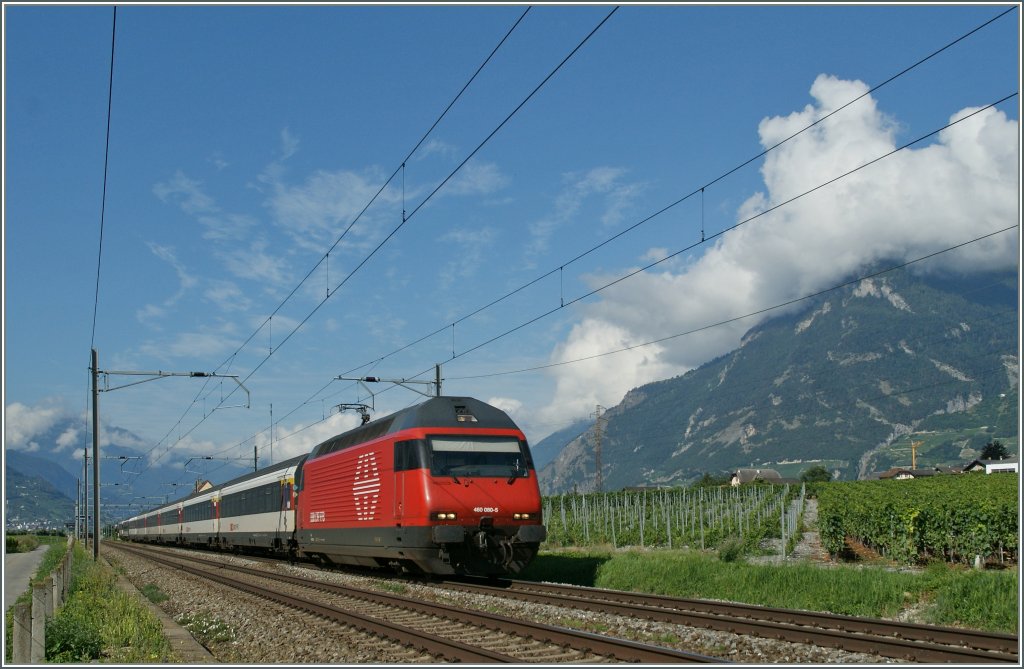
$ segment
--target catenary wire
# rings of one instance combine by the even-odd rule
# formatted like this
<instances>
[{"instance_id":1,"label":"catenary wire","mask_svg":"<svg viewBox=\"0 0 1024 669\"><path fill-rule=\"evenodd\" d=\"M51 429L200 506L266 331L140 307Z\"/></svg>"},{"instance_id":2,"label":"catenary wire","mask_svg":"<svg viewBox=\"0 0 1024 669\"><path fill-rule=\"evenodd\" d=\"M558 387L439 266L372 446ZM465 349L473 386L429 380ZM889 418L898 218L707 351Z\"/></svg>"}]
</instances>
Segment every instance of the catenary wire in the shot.
<instances>
[{"instance_id":1,"label":"catenary wire","mask_svg":"<svg viewBox=\"0 0 1024 669\"><path fill-rule=\"evenodd\" d=\"M750 163L762 157L866 96L871 94L992 23L1010 12L1011 8L971 30L879 84L827 114L753 157L747 160L684 196L658 210L612 236L520 286L508 292L450 323L444 325L372 361L379 362L398 354L467 320L536 284L593 253L621 237L681 204L698 193L703 193L705 189L729 176ZM349 370L345 374L352 373L371 363L365 363ZM705 241L703 234L701 241ZM562 306L566 306L563 299Z\"/></svg>"},{"instance_id":2,"label":"catenary wire","mask_svg":"<svg viewBox=\"0 0 1024 669\"><path fill-rule=\"evenodd\" d=\"M559 311L564 308L581 301L670 259L723 235L762 216L785 206L803 197L834 183L939 133L946 129L998 105L1018 94L1014 92L989 105L978 109L974 112L949 123L944 126L904 144L855 168L777 204L714 234L700 242L693 244L635 271L629 273L574 299L567 302L563 300L560 306L547 311L475 346L452 356L451 360L460 358ZM721 324L745 318L812 297L812 295L769 308L761 311L732 319ZM1018 227L1017 225L980 237L982 239ZM430 372L429 368L409 377L413 379ZM655 343L683 335L676 335L651 343ZM355 369L359 369L371 363L367 363ZM471 377L451 377L453 378L473 378ZM298 406L289 415L302 406ZM979 240L971 240L968 244ZM438 331L446 330L448 326Z\"/></svg>"},{"instance_id":3,"label":"catenary wire","mask_svg":"<svg viewBox=\"0 0 1024 669\"><path fill-rule=\"evenodd\" d=\"M976 27L928 55L920 59L915 63L905 68L898 73L890 77L881 83L871 88L863 94L853 99L802 129L771 147L765 150L718 177L712 180L700 188L695 190L691 193L666 206L653 214L645 218L604 241L588 250L583 252L567 262L562 264L558 269L554 269L513 290L470 313L464 316L450 324L446 324L446 325L394 351L376 359L372 362L361 365L345 373L349 373L371 364L378 363L387 358L418 344L427 339L428 339L445 330L456 325L493 306L523 290L548 277L556 271L560 271L564 269L565 266L576 262L586 256L592 253L618 238L647 222L653 219L685 201L691 197L696 193L703 192L705 188L723 179L746 165L763 156L804 132L814 126L856 102L866 96L888 84L927 61L953 46L963 40L984 28L998 19L1012 11L1012 8L1005 11L982 24ZM323 305L324 301L322 301L302 322L288 335L288 339L293 334ZM170 434L174 429L180 425L188 411L188 409L178 422L158 444L163 442ZM452 175L468 161L476 151L474 151L452 174ZM347 278L335 288L335 291L349 279ZM389 237L397 232L398 228L402 227L400 224L389 236ZM268 360L270 356L267 356L260 364L260 366ZM379 247L370 254L371 257L381 247ZM436 194L437 188L428 198L432 197L435 192ZM255 332L246 342L250 341L255 334ZM591 34L599 28L601 24L599 24ZM363 263L352 272L353 273L361 267ZM248 376L250 376L260 367L258 367ZM421 206L427 201L425 200L419 205ZM610 13L605 19L605 20L612 15ZM243 344L240 348L241 349L247 344ZM369 256L363 262L365 263L369 258ZM453 359L456 357L453 352ZM238 353L237 352L230 357L232 357ZM279 346L285 342L282 341ZM553 72L548 78L554 74ZM448 178L452 178L450 174ZM566 306L563 302L562 306ZM393 173L392 178L395 177ZM348 276L351 277L352 273ZM587 38L589 40L589 34ZM403 226L405 221L403 220ZM300 407L296 407L296 410Z\"/></svg>"},{"instance_id":4,"label":"catenary wire","mask_svg":"<svg viewBox=\"0 0 1024 669\"><path fill-rule=\"evenodd\" d=\"M522 21L531 8L527 8L516 21L438 117L383 184L319 260L271 313L228 358L217 367L216 371L230 367L232 361L241 352L287 303L323 263L347 235L352 228L380 196L398 173L404 170L405 164L419 148L472 83ZM206 391L209 382L205 382L200 388L189 405L177 421L147 454L159 447L181 424ZM330 290L326 297L330 298Z\"/></svg>"},{"instance_id":5,"label":"catenary wire","mask_svg":"<svg viewBox=\"0 0 1024 669\"><path fill-rule=\"evenodd\" d=\"M485 378L541 370L590 360L632 350L682 337L756 316L761 315L821 296L865 280L877 277L961 248L973 243L1019 228L1019 225L1014 225L929 254L883 270L856 278L841 284L751 312L686 331L661 338L622 348L576 359L515 370L477 375L446 377L450 380L461 380Z\"/></svg>"},{"instance_id":6,"label":"catenary wire","mask_svg":"<svg viewBox=\"0 0 1024 669\"><path fill-rule=\"evenodd\" d=\"M456 355L452 359L461 357L538 321L565 308L605 290L664 262L740 227L760 217L777 210L797 200L832 184L941 132L946 129L985 111L1017 95L1015 92L989 105L981 108L934 131L920 137L840 175L777 204L722 230L707 238L706 242L699 242L688 246L634 271L626 274L561 305L545 312ZM425 369L420 375L429 372Z\"/></svg>"},{"instance_id":7,"label":"catenary wire","mask_svg":"<svg viewBox=\"0 0 1024 669\"><path fill-rule=\"evenodd\" d=\"M335 293L379 251L412 217L428 201L491 139L536 94L593 36L611 17L619 9L615 6L575 47L525 98L430 194L379 244L330 292ZM330 297L330 293L314 307L276 346L248 374L242 381L248 380L311 318L315 315ZM207 419L209 413L184 433L179 435L178 441L187 436ZM195 404L194 401L175 425L167 432L168 436L178 427ZM146 453L147 455L155 450L167 439L167 435ZM262 329L262 325L246 341L239 349L243 348ZM234 388L220 401L220 405L236 392L238 388ZM235 351L218 369L228 363L239 353ZM156 459L151 460L147 468L162 457L162 453ZM397 168L391 179L401 168ZM292 294L299 289L296 287Z\"/></svg>"},{"instance_id":8,"label":"catenary wire","mask_svg":"<svg viewBox=\"0 0 1024 669\"><path fill-rule=\"evenodd\" d=\"M1009 12L1011 10L1007 10L1007 12L1004 12L998 16L990 20L984 24L978 27L966 34L962 36L953 42L932 53L932 54L921 60L917 63L907 68L906 68L898 74L891 77L887 80L881 84L880 84L872 89L870 90L876 90L882 86L883 86L888 83L917 66L934 56L948 48L954 44L964 39L968 36L979 30L987 25L992 22ZM482 310L487 308L488 307L493 305L520 290L521 290L527 286L532 284L544 277L540 277L529 284L520 288L497 300L482 308L463 318L456 322L460 322L466 318L468 318ZM478 345L472 349L469 350L457 355L457 356L453 354L453 359L457 357L461 357L466 354L481 347L486 345L499 338L504 336L520 328L516 328L512 330L503 334L498 337L495 338ZM838 109L834 110L828 115L820 119L810 126L808 126L808 128L820 122L829 116L830 116L838 111L843 108L852 104L865 95L870 94L871 91L868 91L868 92L861 96L851 101L842 107ZM407 345L401 349L398 350L403 350L408 347L416 344L423 340L432 336L438 332L442 331L448 328L449 327L453 327L454 323L451 325L447 325L431 334L424 337L417 341ZM748 163L753 160L756 160L758 156L759 157L762 156L769 151L777 147L789 139L791 139L802 132L803 132L803 130L795 134L763 152L757 156L756 156L749 161L747 161ZM607 240L600 245L596 247L590 251L586 252L578 257L573 259L570 263L575 261L587 254L609 242L628 231L628 230L624 231L618 235ZM682 198L682 199L660 211L658 213L640 222L642 223L654 217L681 202L686 199L686 198ZM299 407L297 407L287 414L285 415L287 416L291 415L293 413L303 406L307 405L309 401L308 399L307 402L302 403ZM707 184L708 185L712 184L723 178L729 174L733 171L735 171L735 169L731 171L712 181ZM901 149L911 145L926 138L927 136L920 138L914 142L912 142L899 149L897 149L897 151ZM324 389L330 385L330 382L322 388L313 395L311 399L314 398ZM594 291L590 293L589 294L577 299L578 300L574 300L574 302L580 300L578 299L583 299L588 296L594 294L594 292L598 292L599 291ZM383 356L385 357L379 358L372 363L365 363L368 364L374 364L381 361L382 360L388 356ZM626 276L619 279L618 281L620 281L624 280L630 276L632 276L632 274ZM777 208L784 205L788 203L789 201L786 202L776 206L775 208ZM537 318L541 318L554 312L548 312L548 314L544 314ZM706 186L695 191L696 192L702 192L705 187L706 189ZM291 334L293 334L299 329L296 327L289 336L290 338ZM829 184L825 183L818 187L819 188L823 187ZM316 310L314 308L314 310L307 318L311 317ZM769 213L767 212L772 210L767 210L769 211L762 212L758 215L762 215L765 213ZM1010 96L1006 96L1008 97L1003 100L998 101L1001 102L1010 97L1012 97L1012 95ZM364 366L366 366L367 365L363 365L354 369L359 369ZM472 153L466 160L467 161L472 157ZM520 326L521 327L522 327L529 324L530 323L526 323ZM545 277L550 275L551 273L550 271L548 274L544 275ZM729 230L725 230L718 234L721 234ZM649 267L642 270L638 270L640 271L644 271L644 270L649 268L651 266L647 266ZM802 195L806 195L807 193L805 193L801 195L796 197L801 197ZM397 231L397 227L396 230L391 233L393 234ZM812 189L812 191L808 191L808 193L809 193L816 189ZM339 284L339 288L344 282L343 280L342 284ZM614 283L618 283L616 282L608 285L613 285ZM392 354L388 354L389 356L393 355L393 352ZM254 369L252 373L256 373ZM461 377L453 377L456 378L463 378ZM879 158L875 160L879 160L882 158ZM422 202L420 206L424 205L423 204ZM992 103L994 104L998 104L998 102L996 103ZM841 177L837 177L837 179L839 178L843 178ZM687 196L687 198L690 197L691 196ZM424 204L425 202L427 200L424 200ZM266 360L266 358L265 360L264 358L264 363ZM462 163L465 164L465 161ZM561 267L564 268L564 265ZM684 249L684 251L686 250L688 249ZM607 287L609 286L605 286L605 288ZM531 321L529 322L533 322L535 321ZM300 325L299 327L301 327L301 323ZM285 342L281 342L282 344ZM269 359L269 355L268 357L267 359ZM284 417L282 417L283 421ZM807 128L803 129L806 130ZM450 174L449 179L451 176ZM373 252L376 252L376 248L375 251ZM494 131L497 132L497 130ZM862 166L863 167L867 165ZM419 207L416 208L419 209ZM668 258L663 259L664 260ZM938 132L940 131L935 131ZM934 134L936 133L931 133ZM845 176L847 175L842 175ZM436 188L435 191L436 193ZM792 198L795 199L797 198ZM732 226L735 227L737 226ZM371 255L372 257L372 252ZM369 259L368 257L367 260ZM365 259L364 262L365 264ZM658 263L653 263L656 264ZM602 289L597 289L600 290ZM571 301L570 304L572 303ZM538 319L533 319L536 320ZM303 323L305 322L304 320ZM251 373L250 376L252 375ZM248 378L250 377L245 377ZM414 378L416 377L411 377Z\"/></svg>"},{"instance_id":9,"label":"catenary wire","mask_svg":"<svg viewBox=\"0 0 1024 669\"><path fill-rule=\"evenodd\" d=\"M451 380L473 379L519 373L524 373L581 362L647 346L722 326L748 318L766 313L821 296L850 286L860 282L910 267L917 264L1020 227L1015 225L1001 230L986 234L879 271L863 275L825 289L738 316L713 323L694 329L636 345L572 360L529 368L475 376L447 377ZM328 416L277 438L277 444L285 441L327 421L332 416ZM897 395L915 391L915 388L891 393ZM926 386L945 385L942 383Z\"/></svg>"}]
</instances>

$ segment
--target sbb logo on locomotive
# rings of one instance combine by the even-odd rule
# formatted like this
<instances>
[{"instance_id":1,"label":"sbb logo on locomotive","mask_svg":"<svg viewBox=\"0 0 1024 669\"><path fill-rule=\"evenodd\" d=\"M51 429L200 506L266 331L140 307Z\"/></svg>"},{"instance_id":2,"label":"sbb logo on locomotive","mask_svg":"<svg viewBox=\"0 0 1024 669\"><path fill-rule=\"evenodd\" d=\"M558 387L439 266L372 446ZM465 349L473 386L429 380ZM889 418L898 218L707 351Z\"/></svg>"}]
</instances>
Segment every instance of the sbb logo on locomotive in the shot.
<instances>
[{"instance_id":1,"label":"sbb logo on locomotive","mask_svg":"<svg viewBox=\"0 0 1024 669\"><path fill-rule=\"evenodd\" d=\"M310 511L309 522L312 523L325 522L326 518L326 514L325 511Z\"/></svg>"}]
</instances>

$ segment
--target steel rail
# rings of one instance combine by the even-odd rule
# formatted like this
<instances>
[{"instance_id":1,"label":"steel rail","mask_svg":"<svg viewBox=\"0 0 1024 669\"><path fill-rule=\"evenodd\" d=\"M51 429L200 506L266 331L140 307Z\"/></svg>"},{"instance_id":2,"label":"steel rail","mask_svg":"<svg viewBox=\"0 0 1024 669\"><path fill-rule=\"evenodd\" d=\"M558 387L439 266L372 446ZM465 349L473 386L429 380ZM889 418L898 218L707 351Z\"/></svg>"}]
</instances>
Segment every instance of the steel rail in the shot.
<instances>
[{"instance_id":1,"label":"steel rail","mask_svg":"<svg viewBox=\"0 0 1024 669\"><path fill-rule=\"evenodd\" d=\"M904 622L783 608L767 607L746 604L644 594L598 588L587 588L585 592L605 597L611 601L659 606L665 608L720 613L777 622L830 628L850 632L877 634L880 628L887 630L887 634L905 639L960 646L1011 654L1019 653L1019 636L1010 634ZM575 586L514 580L509 580L508 590L547 591L579 595L580 588Z\"/></svg>"},{"instance_id":2,"label":"steel rail","mask_svg":"<svg viewBox=\"0 0 1024 669\"><path fill-rule=\"evenodd\" d=\"M235 589L337 622L349 625L361 631L405 645L411 646L436 658L442 658L451 662L492 663L515 663L520 661L516 658L431 634L389 623L378 619L349 612L307 599L268 589L205 569L189 566L190 573ZM128 550L158 563L178 569L184 566L183 562L167 558L145 551ZM215 567L220 571L226 565L215 563Z\"/></svg>"},{"instance_id":3,"label":"steel rail","mask_svg":"<svg viewBox=\"0 0 1024 669\"><path fill-rule=\"evenodd\" d=\"M502 582L498 585L477 583L462 579L445 579L444 587L501 597L642 618L658 621L822 646L921 662L1019 663L1015 636L852 617L782 609L771 609L749 605L644 595L636 593L521 581ZM880 632L880 627L891 630L887 635Z\"/></svg>"},{"instance_id":4,"label":"steel rail","mask_svg":"<svg viewBox=\"0 0 1024 669\"><path fill-rule=\"evenodd\" d=\"M277 581L332 593L386 606L396 607L422 614L442 617L451 621L494 630L533 640L571 648L580 652L609 657L620 661L671 664L696 662L703 663L726 664L727 660L673 649L518 619L477 610L473 610L359 588L312 580L302 577L270 572L255 568L227 564L190 555L183 556L178 559L206 564L220 571L228 571ZM133 546L132 550L163 563L178 564L171 560L152 556L152 552ZM518 657L502 661L523 662Z\"/></svg>"}]
</instances>

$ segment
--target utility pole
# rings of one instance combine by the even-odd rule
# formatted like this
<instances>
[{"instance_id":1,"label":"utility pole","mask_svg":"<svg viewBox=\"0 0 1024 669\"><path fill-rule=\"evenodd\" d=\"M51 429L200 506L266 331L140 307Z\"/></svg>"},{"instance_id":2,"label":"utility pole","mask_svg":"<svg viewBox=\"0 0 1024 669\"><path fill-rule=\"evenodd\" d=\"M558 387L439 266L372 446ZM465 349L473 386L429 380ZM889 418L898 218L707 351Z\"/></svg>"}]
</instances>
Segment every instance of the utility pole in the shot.
<instances>
[{"instance_id":1,"label":"utility pole","mask_svg":"<svg viewBox=\"0 0 1024 669\"><path fill-rule=\"evenodd\" d=\"M99 558L100 534L100 499L99 416L98 399L99 395L98 378L99 374L98 365L98 355L96 349L92 349L91 354L92 390L92 407L93 459L93 559L98 562Z\"/></svg>"},{"instance_id":2,"label":"utility pole","mask_svg":"<svg viewBox=\"0 0 1024 669\"><path fill-rule=\"evenodd\" d=\"M98 355L96 349L91 349L92 404L93 434L93 543L93 557L96 562L99 558L100 532L100 509L99 438L99 411L98 402L99 392L107 392L171 376L181 376L195 378L231 378L247 395L245 408L250 408L251 400L249 391L239 380L237 375L229 375L197 371L183 372L148 371L111 371L98 369ZM129 375L151 377L142 380L109 388L109 375ZM104 388L100 389L98 379L100 374L104 375ZM217 407L220 408L241 408L240 404L235 407Z\"/></svg>"},{"instance_id":3,"label":"utility pole","mask_svg":"<svg viewBox=\"0 0 1024 669\"><path fill-rule=\"evenodd\" d=\"M594 428L595 436L595 467L596 471L595 482L595 491L602 492L603 485L602 466L601 448L603 425L604 418L602 416L602 412L606 409L602 406L597 404L596 411L590 415L595 418L595 424Z\"/></svg>"},{"instance_id":4,"label":"utility pole","mask_svg":"<svg viewBox=\"0 0 1024 669\"><path fill-rule=\"evenodd\" d=\"M89 458L88 451L88 446L86 445L83 450L83 467L80 510L83 520L81 529L82 529L81 539L83 540L85 546L88 547L88 533L89 521L88 498L89 485L88 462Z\"/></svg>"},{"instance_id":5,"label":"utility pole","mask_svg":"<svg viewBox=\"0 0 1024 669\"><path fill-rule=\"evenodd\" d=\"M920 445L924 442L918 441L911 441L910 447L912 454L912 469L916 469L916 451L919 445Z\"/></svg>"}]
</instances>

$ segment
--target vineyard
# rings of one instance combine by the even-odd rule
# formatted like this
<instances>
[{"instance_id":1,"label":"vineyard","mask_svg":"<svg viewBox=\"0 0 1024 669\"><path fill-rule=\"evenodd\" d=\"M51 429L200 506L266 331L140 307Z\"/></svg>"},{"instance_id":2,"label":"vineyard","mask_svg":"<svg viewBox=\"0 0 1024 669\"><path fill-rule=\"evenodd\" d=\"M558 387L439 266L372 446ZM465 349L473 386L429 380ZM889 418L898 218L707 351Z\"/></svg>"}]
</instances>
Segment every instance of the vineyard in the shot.
<instances>
[{"instance_id":1,"label":"vineyard","mask_svg":"<svg viewBox=\"0 0 1024 669\"><path fill-rule=\"evenodd\" d=\"M738 487L702 487L687 489L658 489L625 491L609 493L566 494L544 498L544 517L548 532L547 545L557 547L630 546L676 548L688 547L706 549L719 547L728 540L742 544L745 549L755 548L765 537L782 537L784 546L792 543L789 539L797 533L799 511L802 507L803 489L771 485L749 485Z\"/></svg>"},{"instance_id":2,"label":"vineyard","mask_svg":"<svg viewBox=\"0 0 1024 669\"><path fill-rule=\"evenodd\" d=\"M1006 474L967 474L942 476L920 479L842 482L823 485L819 489L818 524L823 547L834 555L842 551L848 537L860 542L892 560L909 564L939 559L952 563L969 563L990 558L1003 562L1017 560L1019 547L1018 476Z\"/></svg>"}]
</instances>

